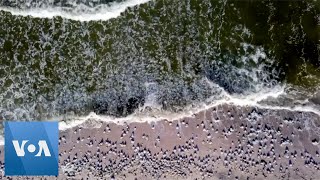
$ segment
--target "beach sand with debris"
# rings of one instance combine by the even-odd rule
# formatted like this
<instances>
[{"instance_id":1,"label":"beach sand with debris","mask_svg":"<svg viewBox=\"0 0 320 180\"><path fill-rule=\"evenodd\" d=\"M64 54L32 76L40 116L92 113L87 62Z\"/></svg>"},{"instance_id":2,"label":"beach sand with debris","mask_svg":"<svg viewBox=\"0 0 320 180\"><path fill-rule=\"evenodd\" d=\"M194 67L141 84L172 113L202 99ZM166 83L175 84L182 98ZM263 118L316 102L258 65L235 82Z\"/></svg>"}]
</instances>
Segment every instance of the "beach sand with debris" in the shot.
<instances>
[{"instance_id":1,"label":"beach sand with debris","mask_svg":"<svg viewBox=\"0 0 320 180\"><path fill-rule=\"evenodd\" d=\"M172 121L164 119L153 122L129 122L120 124L103 122L91 119L80 125L60 132L59 159L59 177L47 177L46 179L152 179L317 179L320 175L319 157L320 149L319 141L320 133L320 117L313 113L284 110L274 110L223 104L200 112L192 116ZM3 147L1 147L1 167L3 175ZM41 179L36 177L32 178Z\"/></svg>"}]
</instances>

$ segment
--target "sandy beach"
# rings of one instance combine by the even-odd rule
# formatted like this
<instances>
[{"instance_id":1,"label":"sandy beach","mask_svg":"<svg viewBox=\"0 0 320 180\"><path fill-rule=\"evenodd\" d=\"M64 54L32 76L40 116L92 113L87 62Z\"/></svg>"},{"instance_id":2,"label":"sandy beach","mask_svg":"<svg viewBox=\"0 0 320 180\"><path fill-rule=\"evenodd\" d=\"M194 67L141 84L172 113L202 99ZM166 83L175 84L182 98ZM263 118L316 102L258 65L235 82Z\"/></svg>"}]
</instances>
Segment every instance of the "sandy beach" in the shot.
<instances>
[{"instance_id":1,"label":"sandy beach","mask_svg":"<svg viewBox=\"0 0 320 180\"><path fill-rule=\"evenodd\" d=\"M320 147L319 143L320 131L320 117L314 113L300 112L285 110L270 110L251 107L243 107L231 105L220 105L198 113L191 117L170 121L164 119L150 123L132 122L121 125L113 123L100 122L93 119L75 127L60 132L59 161L60 168L58 177L46 177L45 179L182 179L316 179L320 175L319 158ZM1 168L3 175L3 147L1 147ZM40 179L40 177L34 177L30 179ZM4 179L13 179L1 176Z\"/></svg>"}]
</instances>

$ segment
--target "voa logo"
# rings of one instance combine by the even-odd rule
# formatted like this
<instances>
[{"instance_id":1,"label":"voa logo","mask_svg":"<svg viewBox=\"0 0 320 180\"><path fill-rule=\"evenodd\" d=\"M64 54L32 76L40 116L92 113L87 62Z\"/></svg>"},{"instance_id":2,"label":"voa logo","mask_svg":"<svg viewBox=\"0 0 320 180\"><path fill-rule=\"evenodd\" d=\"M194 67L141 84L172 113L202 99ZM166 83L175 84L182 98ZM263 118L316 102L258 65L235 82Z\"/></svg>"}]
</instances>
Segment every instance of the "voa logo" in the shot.
<instances>
[{"instance_id":1,"label":"voa logo","mask_svg":"<svg viewBox=\"0 0 320 180\"><path fill-rule=\"evenodd\" d=\"M23 140L19 145L19 141L17 140L13 140L12 142L17 155L17 156L21 157L25 156L25 153L24 148L28 140ZM43 152L44 154L44 156L51 156L51 154L49 150L48 146L45 140L40 140L38 143L38 153L34 156L41 156ZM27 146L27 150L31 153L34 153L36 150L36 146L34 144L30 144Z\"/></svg>"},{"instance_id":2,"label":"voa logo","mask_svg":"<svg viewBox=\"0 0 320 180\"><path fill-rule=\"evenodd\" d=\"M58 148L58 139L59 137L58 122L5 122L4 126L5 132L5 145L4 143L5 151L5 163L4 167L6 176L16 176L14 175L23 176L23 175L30 176L46 176L50 175L54 176L58 176L58 159L59 155Z\"/></svg>"}]
</instances>

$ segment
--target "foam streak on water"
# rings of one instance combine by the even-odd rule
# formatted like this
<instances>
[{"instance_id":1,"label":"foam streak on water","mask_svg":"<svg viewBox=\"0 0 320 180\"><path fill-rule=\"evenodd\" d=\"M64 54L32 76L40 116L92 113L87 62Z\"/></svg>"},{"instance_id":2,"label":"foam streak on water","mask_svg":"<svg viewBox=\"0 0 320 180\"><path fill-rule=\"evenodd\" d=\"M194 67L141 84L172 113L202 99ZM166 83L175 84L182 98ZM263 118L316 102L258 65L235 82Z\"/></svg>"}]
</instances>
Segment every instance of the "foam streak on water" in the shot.
<instances>
[{"instance_id":1,"label":"foam streak on water","mask_svg":"<svg viewBox=\"0 0 320 180\"><path fill-rule=\"evenodd\" d=\"M91 21L106 20L117 17L129 7L131 7L148 2L149 0L128 0L124 2L116 2L108 4L103 4L98 7L100 8L90 8L82 5L77 7L71 11L65 11L63 7L46 7L48 8L38 7L32 8L20 10L21 9L6 7L0 7L0 10L7 11L15 15L25 16L29 16L41 18L51 18L59 16L64 18L69 19L80 21Z\"/></svg>"}]
</instances>

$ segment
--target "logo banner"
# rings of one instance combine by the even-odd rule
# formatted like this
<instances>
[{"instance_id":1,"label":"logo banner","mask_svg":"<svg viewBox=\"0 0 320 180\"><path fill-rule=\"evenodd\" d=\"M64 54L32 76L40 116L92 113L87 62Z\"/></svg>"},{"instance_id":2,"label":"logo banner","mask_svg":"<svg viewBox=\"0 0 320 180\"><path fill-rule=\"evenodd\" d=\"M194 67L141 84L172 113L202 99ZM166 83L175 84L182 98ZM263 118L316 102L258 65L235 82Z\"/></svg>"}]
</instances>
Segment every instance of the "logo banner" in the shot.
<instances>
[{"instance_id":1,"label":"logo banner","mask_svg":"<svg viewBox=\"0 0 320 180\"><path fill-rule=\"evenodd\" d=\"M58 122L5 122L4 126L5 130L5 175L10 176L18 175L21 176L58 176L58 139L59 135Z\"/></svg>"}]
</instances>

